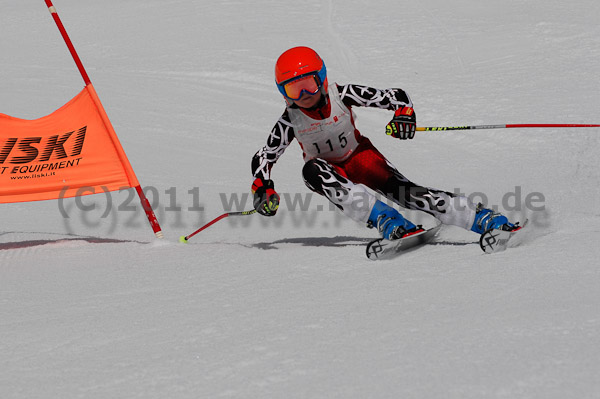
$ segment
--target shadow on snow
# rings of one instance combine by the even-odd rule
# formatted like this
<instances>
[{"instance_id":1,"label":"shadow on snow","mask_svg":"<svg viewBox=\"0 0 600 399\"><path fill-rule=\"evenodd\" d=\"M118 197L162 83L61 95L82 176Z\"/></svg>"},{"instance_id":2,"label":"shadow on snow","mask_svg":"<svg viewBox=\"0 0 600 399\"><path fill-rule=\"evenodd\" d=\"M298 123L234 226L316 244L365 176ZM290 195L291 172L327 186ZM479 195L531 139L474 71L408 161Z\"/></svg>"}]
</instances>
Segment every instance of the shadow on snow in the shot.
<instances>
[{"instance_id":1,"label":"shadow on snow","mask_svg":"<svg viewBox=\"0 0 600 399\"><path fill-rule=\"evenodd\" d=\"M278 245L283 244L297 244L310 247L335 247L362 246L367 244L374 239L372 238L357 237L347 236L338 236L334 237L309 237L287 238L271 242L263 242L247 245L249 247L267 250L279 249ZM437 245L462 246L478 244L476 241L470 242L435 241L425 244L426 245Z\"/></svg>"}]
</instances>

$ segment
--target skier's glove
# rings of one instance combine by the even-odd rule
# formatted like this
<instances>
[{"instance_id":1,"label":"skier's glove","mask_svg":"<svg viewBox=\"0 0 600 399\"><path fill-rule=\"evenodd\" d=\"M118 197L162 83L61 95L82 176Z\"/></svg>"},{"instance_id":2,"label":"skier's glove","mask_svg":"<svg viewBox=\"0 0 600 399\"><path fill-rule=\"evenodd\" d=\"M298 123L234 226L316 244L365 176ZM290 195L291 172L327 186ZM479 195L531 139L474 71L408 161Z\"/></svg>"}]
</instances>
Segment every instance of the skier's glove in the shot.
<instances>
[{"instance_id":1,"label":"skier's glove","mask_svg":"<svg viewBox=\"0 0 600 399\"><path fill-rule=\"evenodd\" d=\"M416 127L416 117L413 107L403 106L395 111L394 118L386 125L386 134L396 138L402 139L402 140L414 138Z\"/></svg>"},{"instance_id":2,"label":"skier's glove","mask_svg":"<svg viewBox=\"0 0 600 399\"><path fill-rule=\"evenodd\" d=\"M252 185L252 192L254 196L253 203L257 212L265 216L274 216L276 213L279 206L280 198L274 188L274 184L272 180L267 180L260 178L256 178Z\"/></svg>"}]
</instances>

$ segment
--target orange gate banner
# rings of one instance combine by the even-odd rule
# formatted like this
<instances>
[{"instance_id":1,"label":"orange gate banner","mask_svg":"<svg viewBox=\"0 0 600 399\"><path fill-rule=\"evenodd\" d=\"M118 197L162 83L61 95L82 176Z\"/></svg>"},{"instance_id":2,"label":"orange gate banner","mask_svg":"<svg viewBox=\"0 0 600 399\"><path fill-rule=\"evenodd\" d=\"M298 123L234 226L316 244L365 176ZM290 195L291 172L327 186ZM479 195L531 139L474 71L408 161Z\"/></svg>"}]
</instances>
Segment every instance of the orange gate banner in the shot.
<instances>
[{"instance_id":1,"label":"orange gate banner","mask_svg":"<svg viewBox=\"0 0 600 399\"><path fill-rule=\"evenodd\" d=\"M4 114L0 114L0 203L56 199L81 195L83 187L96 188L95 192L112 191L140 185L108 119L93 87L90 83L76 96L66 104L48 116L33 120L15 118ZM86 190L86 194L92 193Z\"/></svg>"}]
</instances>

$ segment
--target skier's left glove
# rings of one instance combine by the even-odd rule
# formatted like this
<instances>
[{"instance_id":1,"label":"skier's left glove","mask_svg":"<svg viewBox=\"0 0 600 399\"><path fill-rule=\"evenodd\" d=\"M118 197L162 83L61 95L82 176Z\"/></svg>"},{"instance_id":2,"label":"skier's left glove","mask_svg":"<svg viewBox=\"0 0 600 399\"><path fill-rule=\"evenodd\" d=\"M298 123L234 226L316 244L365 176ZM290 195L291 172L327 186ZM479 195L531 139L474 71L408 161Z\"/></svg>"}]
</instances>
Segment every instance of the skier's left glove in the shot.
<instances>
[{"instance_id":1,"label":"skier's left glove","mask_svg":"<svg viewBox=\"0 0 600 399\"><path fill-rule=\"evenodd\" d=\"M413 107L403 106L395 111L394 118L386 125L386 134L396 138L402 139L402 140L414 138L416 127L416 117Z\"/></svg>"},{"instance_id":2,"label":"skier's left glove","mask_svg":"<svg viewBox=\"0 0 600 399\"><path fill-rule=\"evenodd\" d=\"M260 178L256 178L252 185L252 192L254 196L253 204L257 212L265 216L274 216L278 210L280 198L274 188L274 184L272 180L267 180Z\"/></svg>"}]
</instances>

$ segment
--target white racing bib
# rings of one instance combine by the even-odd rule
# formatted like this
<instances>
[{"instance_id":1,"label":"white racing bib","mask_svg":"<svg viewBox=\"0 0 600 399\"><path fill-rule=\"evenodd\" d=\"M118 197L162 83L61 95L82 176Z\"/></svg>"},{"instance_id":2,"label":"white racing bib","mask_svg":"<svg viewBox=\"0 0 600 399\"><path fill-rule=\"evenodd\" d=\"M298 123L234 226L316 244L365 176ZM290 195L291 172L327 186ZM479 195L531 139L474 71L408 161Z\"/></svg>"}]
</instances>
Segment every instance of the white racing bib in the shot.
<instances>
[{"instance_id":1,"label":"white racing bib","mask_svg":"<svg viewBox=\"0 0 600 399\"><path fill-rule=\"evenodd\" d=\"M329 117L321 120L314 119L306 115L299 108L288 108L288 114L295 130L295 136L303 149L305 161L316 158L320 158L332 162L341 162L348 158L357 147L358 143L356 137L352 111L341 101L336 83L329 85L328 93L331 104L331 112Z\"/></svg>"}]
</instances>

